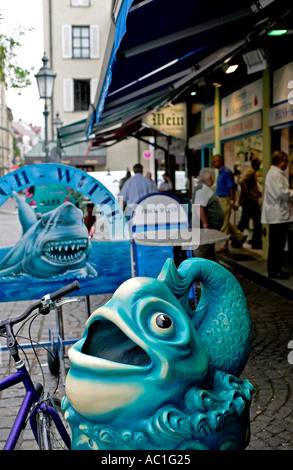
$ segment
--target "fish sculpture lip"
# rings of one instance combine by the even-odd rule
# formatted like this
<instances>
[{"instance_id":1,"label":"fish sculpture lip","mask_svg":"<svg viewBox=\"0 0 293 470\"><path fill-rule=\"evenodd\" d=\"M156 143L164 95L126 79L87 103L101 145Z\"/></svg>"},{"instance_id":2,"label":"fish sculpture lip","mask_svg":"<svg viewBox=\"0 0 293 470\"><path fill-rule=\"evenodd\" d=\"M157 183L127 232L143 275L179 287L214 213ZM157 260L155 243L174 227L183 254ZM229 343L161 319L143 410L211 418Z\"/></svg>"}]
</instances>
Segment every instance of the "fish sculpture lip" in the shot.
<instances>
[{"instance_id":1,"label":"fish sculpture lip","mask_svg":"<svg viewBox=\"0 0 293 470\"><path fill-rule=\"evenodd\" d=\"M132 339L124 333L122 329L116 324L109 320L103 319L96 319L90 326L89 331L89 335L83 346L82 350L85 354L99 358L100 364L105 369L109 363L118 363L120 368L127 365L127 369L134 367L146 367L151 364L151 359L145 350ZM112 348L111 349L103 347L108 336L111 341L111 336L116 338L116 344L119 345L123 344L124 349L122 354L120 347ZM95 344L94 350L92 349L93 339ZM98 340L103 336L103 342Z\"/></svg>"}]
</instances>

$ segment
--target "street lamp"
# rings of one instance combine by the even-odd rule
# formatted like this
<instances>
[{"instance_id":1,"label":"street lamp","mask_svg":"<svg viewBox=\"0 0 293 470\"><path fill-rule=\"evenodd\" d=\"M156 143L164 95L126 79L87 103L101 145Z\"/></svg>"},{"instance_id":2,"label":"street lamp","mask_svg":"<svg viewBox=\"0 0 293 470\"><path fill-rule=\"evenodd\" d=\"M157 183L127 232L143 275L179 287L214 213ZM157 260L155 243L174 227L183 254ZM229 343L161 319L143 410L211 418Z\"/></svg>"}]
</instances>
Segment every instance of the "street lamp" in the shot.
<instances>
[{"instance_id":1,"label":"street lamp","mask_svg":"<svg viewBox=\"0 0 293 470\"><path fill-rule=\"evenodd\" d=\"M42 59L43 65L35 76L37 82L39 93L40 99L45 99L44 112L43 112L45 119L45 149L46 161L49 162L49 155L48 132L48 116L49 114L47 104L47 100L52 98L54 81L56 76L53 72L51 68L47 65L49 61L45 53Z\"/></svg>"},{"instance_id":2,"label":"street lamp","mask_svg":"<svg viewBox=\"0 0 293 470\"><path fill-rule=\"evenodd\" d=\"M57 135L57 131L62 127L63 123L60 118L58 112L56 112L56 115L52 122L53 126L54 139L56 139Z\"/></svg>"}]
</instances>

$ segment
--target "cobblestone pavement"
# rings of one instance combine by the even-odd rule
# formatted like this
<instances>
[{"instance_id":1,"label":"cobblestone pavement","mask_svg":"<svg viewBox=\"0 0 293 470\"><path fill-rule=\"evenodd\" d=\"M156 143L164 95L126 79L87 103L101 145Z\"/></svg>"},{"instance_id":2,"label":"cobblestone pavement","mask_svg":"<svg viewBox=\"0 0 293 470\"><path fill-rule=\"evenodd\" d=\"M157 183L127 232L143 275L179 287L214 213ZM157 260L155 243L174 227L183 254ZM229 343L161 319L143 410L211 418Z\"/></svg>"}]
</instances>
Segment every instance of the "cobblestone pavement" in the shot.
<instances>
[{"instance_id":1,"label":"cobblestone pavement","mask_svg":"<svg viewBox=\"0 0 293 470\"><path fill-rule=\"evenodd\" d=\"M24 352L31 369L33 381L39 382L43 384L46 391L54 393L61 398L64 394L64 385L61 379L61 374L57 377L51 374L48 364L48 352L43 348L37 347L37 342L47 342L49 339L49 328L56 334L57 326L55 311L53 310L49 315L38 317L32 325L30 335L29 333L29 324L19 333L19 344L29 344L29 338L32 338L36 347L23 350L22 359L24 359ZM22 385L17 385L10 389L0 392L0 449L3 449L5 443L19 407L22 401L24 394ZM84 330L84 326L88 316L85 298L80 298L78 303L72 303L63 305L62 309L61 322L64 329L64 338L67 340L74 340L80 338ZM0 303L0 319L16 316L24 312L33 302L20 301L18 302ZM34 450L38 449L28 423L25 430L22 434L18 448L21 450ZM0 379L15 371L13 365L9 360L9 355L7 351L0 351ZM91 312L100 305L105 303L110 297L109 295L100 295L90 297ZM67 351L70 346L65 346L65 365L67 371L69 366L67 355ZM6 345L4 338L0 338L0 343L2 347ZM39 358L37 360L34 350Z\"/></svg>"},{"instance_id":2,"label":"cobblestone pavement","mask_svg":"<svg viewBox=\"0 0 293 470\"><path fill-rule=\"evenodd\" d=\"M234 272L245 292L251 315L253 330L253 344L249 360L242 374L242 378L247 378L254 386L256 391L253 397L251 412L251 440L247 450L293 450L293 366L288 363L288 342L293 339L293 302L285 299L250 281L246 278ZM83 332L87 314L84 298L77 304L69 304L63 307L62 315L65 339L79 338ZM1 419L0 430L0 445L2 449L12 422L12 414L17 411L17 405L21 403L22 389L18 387L1 393L0 408ZM32 330L32 337L37 340L47 341L49 328L55 328L55 317L53 311L50 316L43 317L35 321ZM0 318L21 313L27 306L29 302L10 302L0 304ZM47 354L38 348L39 355L46 381L46 389L53 392L56 385L56 378L50 373L47 363ZM24 433L22 439L21 449L37 449L30 432L28 428ZM26 351L32 365L35 380L42 381L40 369L31 349ZM97 306L106 302L110 296L90 296L91 313ZM0 373L0 378L9 371L7 352L2 352L1 356ZM59 383L57 394L63 395L64 391L63 383ZM28 333L22 332L23 337Z\"/></svg>"},{"instance_id":3,"label":"cobblestone pavement","mask_svg":"<svg viewBox=\"0 0 293 470\"><path fill-rule=\"evenodd\" d=\"M247 378L254 386L256 391L254 395L250 414L251 418L251 440L248 450L293 450L293 365L288 364L288 343L293 337L293 302L273 293L241 276L236 274L245 292L251 315L253 331L253 340L251 352L248 362L242 374L242 378Z\"/></svg>"},{"instance_id":4,"label":"cobblestone pavement","mask_svg":"<svg viewBox=\"0 0 293 470\"><path fill-rule=\"evenodd\" d=\"M288 364L288 344L293 338L293 302L253 282L239 273L232 271L242 286L246 296L251 315L253 330L253 342L250 356L247 364L242 374L242 378L248 379L255 388L250 414L251 418L251 439L247 450L293 450L293 365ZM0 448L3 448L6 439L15 414L22 400L23 392L22 387L18 386L0 393ZM85 299L81 298L79 303L64 305L62 315L64 330L65 340L80 338L84 330L84 325L87 318L87 311ZM36 319L31 328L31 335L35 341L48 341L48 328L56 329L56 319L53 311L50 315ZM57 385L57 392L61 397L64 393L64 386L49 372L46 350L37 349L45 380L45 388L53 393ZM31 302L18 302L0 303L0 319L18 315L23 312ZM25 351L32 366L33 379L42 382L43 378L40 367L31 348ZM32 450L37 448L28 426L22 435L20 448ZM14 233L10 233L13 215L9 215L6 231L2 222L0 212L0 242L3 237L5 243L8 234L11 244ZM10 371L8 352L0 352L0 379ZM110 296L90 296L90 311L105 303ZM28 343L28 325L21 332L22 338L19 343ZM4 339L0 338L1 346L5 345Z\"/></svg>"}]
</instances>

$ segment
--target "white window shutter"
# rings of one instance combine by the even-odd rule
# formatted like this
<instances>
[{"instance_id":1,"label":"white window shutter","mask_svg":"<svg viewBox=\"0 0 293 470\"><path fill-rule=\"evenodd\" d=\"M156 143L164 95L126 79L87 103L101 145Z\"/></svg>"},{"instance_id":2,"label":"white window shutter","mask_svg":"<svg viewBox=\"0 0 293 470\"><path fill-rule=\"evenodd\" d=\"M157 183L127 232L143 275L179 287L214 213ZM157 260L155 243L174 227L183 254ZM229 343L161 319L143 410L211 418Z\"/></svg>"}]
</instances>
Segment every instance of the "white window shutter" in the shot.
<instances>
[{"instance_id":1,"label":"white window shutter","mask_svg":"<svg viewBox=\"0 0 293 470\"><path fill-rule=\"evenodd\" d=\"M74 110L74 84L73 79L64 79L63 82L63 96L64 112L73 112Z\"/></svg>"},{"instance_id":2,"label":"white window shutter","mask_svg":"<svg viewBox=\"0 0 293 470\"><path fill-rule=\"evenodd\" d=\"M100 57L100 35L99 26L97 25L91 25L90 28L90 56L92 59L96 59Z\"/></svg>"},{"instance_id":3,"label":"white window shutter","mask_svg":"<svg viewBox=\"0 0 293 470\"><path fill-rule=\"evenodd\" d=\"M90 4L90 0L71 0L71 6L89 6Z\"/></svg>"},{"instance_id":4,"label":"white window shutter","mask_svg":"<svg viewBox=\"0 0 293 470\"><path fill-rule=\"evenodd\" d=\"M93 104L95 100L97 90L98 86L99 79L97 78L90 80L90 92L91 104Z\"/></svg>"},{"instance_id":5,"label":"white window shutter","mask_svg":"<svg viewBox=\"0 0 293 470\"><path fill-rule=\"evenodd\" d=\"M68 59L72 57L72 30L71 25L63 25L62 28L62 57Z\"/></svg>"}]
</instances>

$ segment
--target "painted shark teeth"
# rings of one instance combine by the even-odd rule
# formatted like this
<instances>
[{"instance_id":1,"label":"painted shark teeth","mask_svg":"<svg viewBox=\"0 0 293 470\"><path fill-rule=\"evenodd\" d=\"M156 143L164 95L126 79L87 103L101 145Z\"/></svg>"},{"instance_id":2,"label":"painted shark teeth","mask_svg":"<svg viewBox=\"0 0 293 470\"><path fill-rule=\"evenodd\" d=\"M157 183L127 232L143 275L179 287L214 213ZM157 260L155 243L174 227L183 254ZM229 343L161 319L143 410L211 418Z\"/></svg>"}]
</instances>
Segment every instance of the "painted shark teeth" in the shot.
<instances>
[{"instance_id":1,"label":"painted shark teeth","mask_svg":"<svg viewBox=\"0 0 293 470\"><path fill-rule=\"evenodd\" d=\"M52 262L59 264L68 264L75 263L81 259L84 255L88 245L88 241L85 237L84 239L56 241L47 242L43 249L43 253L46 258Z\"/></svg>"}]
</instances>

